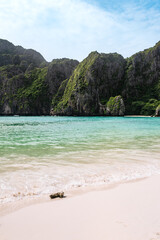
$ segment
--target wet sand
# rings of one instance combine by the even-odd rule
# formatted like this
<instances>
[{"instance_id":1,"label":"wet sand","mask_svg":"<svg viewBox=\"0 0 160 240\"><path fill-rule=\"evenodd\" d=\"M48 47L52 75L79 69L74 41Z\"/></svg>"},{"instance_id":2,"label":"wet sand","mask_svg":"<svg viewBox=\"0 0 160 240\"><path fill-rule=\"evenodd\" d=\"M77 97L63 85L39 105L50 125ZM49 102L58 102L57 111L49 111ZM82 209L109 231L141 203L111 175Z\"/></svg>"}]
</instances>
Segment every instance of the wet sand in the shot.
<instances>
[{"instance_id":1,"label":"wet sand","mask_svg":"<svg viewBox=\"0 0 160 240\"><path fill-rule=\"evenodd\" d=\"M160 240L160 175L138 181L121 184L113 188L104 190L94 191L79 195L63 199L51 200L46 203L40 203L25 207L16 211L0 217L0 240L46 240L50 239L63 240L143 240Z\"/></svg>"}]
</instances>

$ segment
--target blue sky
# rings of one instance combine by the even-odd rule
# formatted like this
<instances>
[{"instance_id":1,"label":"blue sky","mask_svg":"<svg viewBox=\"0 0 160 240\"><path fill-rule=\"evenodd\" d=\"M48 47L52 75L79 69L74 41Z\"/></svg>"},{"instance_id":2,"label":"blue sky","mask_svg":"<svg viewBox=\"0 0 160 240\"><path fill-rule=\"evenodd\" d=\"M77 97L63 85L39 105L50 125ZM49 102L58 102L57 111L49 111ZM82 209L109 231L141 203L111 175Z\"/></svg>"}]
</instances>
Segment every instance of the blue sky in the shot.
<instances>
[{"instance_id":1,"label":"blue sky","mask_svg":"<svg viewBox=\"0 0 160 240\"><path fill-rule=\"evenodd\" d=\"M160 1L158 0L152 0L154 1L148 0L119 0L121 1L115 0L108 1L106 0L86 0L86 2L96 5L104 9L112 11L116 11L119 12L121 10L125 10L125 7L128 6L136 6L142 9L148 9L154 7L152 8L160 9Z\"/></svg>"},{"instance_id":2,"label":"blue sky","mask_svg":"<svg viewBox=\"0 0 160 240\"><path fill-rule=\"evenodd\" d=\"M9 40L16 45L21 45L26 48L32 48L38 51L49 61L55 58L60 58L65 57L82 60L92 51L105 52L103 53L116 52L122 54L126 58L137 52L152 46L160 40L160 0L123 0L119 1L113 0L57 0L0 0L0 38Z\"/></svg>"}]
</instances>

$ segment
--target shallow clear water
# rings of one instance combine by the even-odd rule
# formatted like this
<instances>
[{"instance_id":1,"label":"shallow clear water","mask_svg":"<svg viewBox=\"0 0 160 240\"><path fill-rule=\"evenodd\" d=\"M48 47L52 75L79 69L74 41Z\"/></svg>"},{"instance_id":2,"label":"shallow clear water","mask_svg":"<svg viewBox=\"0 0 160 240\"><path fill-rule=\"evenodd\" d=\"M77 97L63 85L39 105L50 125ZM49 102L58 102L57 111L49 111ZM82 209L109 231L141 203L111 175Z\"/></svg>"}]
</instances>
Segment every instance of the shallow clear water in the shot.
<instances>
[{"instance_id":1,"label":"shallow clear water","mask_svg":"<svg viewBox=\"0 0 160 240\"><path fill-rule=\"evenodd\" d=\"M152 175L156 173L160 173L160 118L104 117L0 117L0 202L3 203L13 201L34 195L38 196L51 193L55 191L68 190L83 186L94 186L130 180Z\"/></svg>"}]
</instances>

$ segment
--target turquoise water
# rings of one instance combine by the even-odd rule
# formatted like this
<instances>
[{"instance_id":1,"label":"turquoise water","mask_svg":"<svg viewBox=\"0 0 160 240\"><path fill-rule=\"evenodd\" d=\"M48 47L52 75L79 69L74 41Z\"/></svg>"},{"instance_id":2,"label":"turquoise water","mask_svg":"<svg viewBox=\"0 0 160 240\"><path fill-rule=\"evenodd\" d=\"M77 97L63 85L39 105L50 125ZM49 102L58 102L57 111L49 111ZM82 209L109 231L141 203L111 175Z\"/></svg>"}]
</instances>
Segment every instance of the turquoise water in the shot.
<instances>
[{"instance_id":1,"label":"turquoise water","mask_svg":"<svg viewBox=\"0 0 160 240\"><path fill-rule=\"evenodd\" d=\"M38 196L61 190L70 190L78 187L93 186L117 182L126 181L151 175L156 173L160 173L160 118L110 117L0 117L0 202L3 203L31 196Z\"/></svg>"}]
</instances>

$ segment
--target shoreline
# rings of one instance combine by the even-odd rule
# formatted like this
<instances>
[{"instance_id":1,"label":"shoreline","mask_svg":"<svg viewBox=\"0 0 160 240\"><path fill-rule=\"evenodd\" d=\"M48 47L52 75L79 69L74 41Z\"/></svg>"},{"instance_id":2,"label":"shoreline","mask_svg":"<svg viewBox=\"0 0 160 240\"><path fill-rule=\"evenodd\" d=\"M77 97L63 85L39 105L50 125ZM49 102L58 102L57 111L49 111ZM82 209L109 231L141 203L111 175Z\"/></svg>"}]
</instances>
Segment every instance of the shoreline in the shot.
<instances>
[{"instance_id":1,"label":"shoreline","mask_svg":"<svg viewBox=\"0 0 160 240\"><path fill-rule=\"evenodd\" d=\"M112 117L110 118L115 117L154 117L156 116L148 115L121 115L123 116L118 115L114 116L115 115L111 116L113 115L69 115L71 116L63 115L0 115L0 117L16 117L14 118L19 117Z\"/></svg>"},{"instance_id":2,"label":"shoreline","mask_svg":"<svg viewBox=\"0 0 160 240\"><path fill-rule=\"evenodd\" d=\"M124 115L124 117L152 117L154 116L146 115L148 116L144 115Z\"/></svg>"},{"instance_id":3,"label":"shoreline","mask_svg":"<svg viewBox=\"0 0 160 240\"><path fill-rule=\"evenodd\" d=\"M0 204L0 217L7 216L5 215L11 214L24 208L32 206L39 204L43 204L59 200L58 198L51 200L50 198L50 194L53 194L57 192L53 192L49 194L37 195L39 196L33 195L34 196L24 198L9 202ZM65 190L61 190L64 192L64 198L69 199L78 196L84 195L88 193L95 192L107 191L110 189L112 189L117 187L120 185L132 183L142 181L145 179L152 177L157 175L158 174L153 174L155 175L139 177L134 179L124 180L122 180L118 182L102 183L104 184L96 185L82 186L68 190L64 191Z\"/></svg>"},{"instance_id":4,"label":"shoreline","mask_svg":"<svg viewBox=\"0 0 160 240\"><path fill-rule=\"evenodd\" d=\"M76 194L63 199L50 200L46 202L41 202L31 205L22 207L22 208L3 216L0 216L0 240L18 240L22 239L39 240L50 239L54 238L60 240L86 240L90 239L95 240L99 239L104 240L108 239L113 240L160 240L160 206L159 208L160 197L159 191L160 185L160 174L142 179L135 180L115 185L106 189L102 188L87 192L82 192L82 194Z\"/></svg>"}]
</instances>

